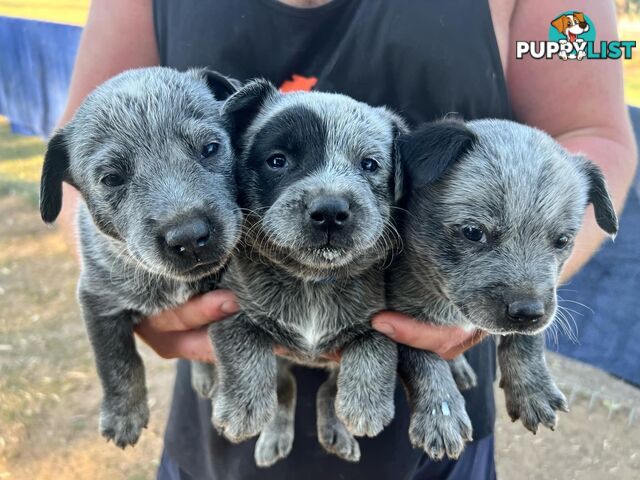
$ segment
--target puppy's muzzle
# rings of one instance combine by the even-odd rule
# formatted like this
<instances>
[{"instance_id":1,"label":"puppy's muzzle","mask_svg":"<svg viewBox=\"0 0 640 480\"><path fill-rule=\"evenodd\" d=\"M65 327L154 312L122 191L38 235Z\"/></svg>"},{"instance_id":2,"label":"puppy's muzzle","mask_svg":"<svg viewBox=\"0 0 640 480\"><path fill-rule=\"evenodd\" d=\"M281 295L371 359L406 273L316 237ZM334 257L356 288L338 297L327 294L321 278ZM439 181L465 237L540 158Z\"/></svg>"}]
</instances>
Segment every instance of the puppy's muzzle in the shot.
<instances>
[{"instance_id":1,"label":"puppy's muzzle","mask_svg":"<svg viewBox=\"0 0 640 480\"><path fill-rule=\"evenodd\" d=\"M510 302L507 306L507 317L514 326L526 327L535 324L543 318L545 314L545 303L539 299L535 298L523 298Z\"/></svg>"},{"instance_id":2,"label":"puppy's muzzle","mask_svg":"<svg viewBox=\"0 0 640 480\"><path fill-rule=\"evenodd\" d=\"M213 240L214 234L214 226L204 214L193 213L166 226L160 233L160 240L165 256L178 267L187 268L201 264L211 263L218 260L216 247Z\"/></svg>"},{"instance_id":3,"label":"puppy's muzzle","mask_svg":"<svg viewBox=\"0 0 640 480\"><path fill-rule=\"evenodd\" d=\"M330 235L333 232L339 231L348 226L351 220L351 214L349 202L343 197L332 195L326 195L314 199L310 204L308 210L309 221L312 227L318 231L325 232Z\"/></svg>"}]
</instances>

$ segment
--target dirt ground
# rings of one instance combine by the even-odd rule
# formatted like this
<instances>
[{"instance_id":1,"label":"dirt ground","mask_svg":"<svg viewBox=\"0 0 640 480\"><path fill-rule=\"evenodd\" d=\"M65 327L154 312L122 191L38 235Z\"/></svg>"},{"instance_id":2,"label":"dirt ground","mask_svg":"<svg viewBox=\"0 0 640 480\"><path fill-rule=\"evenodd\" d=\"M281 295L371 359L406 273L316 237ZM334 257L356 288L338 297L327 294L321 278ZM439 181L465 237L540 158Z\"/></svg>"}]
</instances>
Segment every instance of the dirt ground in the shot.
<instances>
[{"instance_id":1,"label":"dirt ground","mask_svg":"<svg viewBox=\"0 0 640 480\"><path fill-rule=\"evenodd\" d=\"M100 393L89 346L75 301L76 261L57 230L41 224L34 201L37 178L17 175L11 161L19 152L24 157L25 147L34 159L41 155L42 145L37 143L6 146L0 154L0 480L50 480L153 479L161 449L163 429L168 409L173 376L173 362L161 360L145 347L141 347L148 374L152 416L149 428L135 448L122 451L104 442L97 432L97 415ZM640 391L589 367L552 356L550 362L561 387L571 399L571 414L562 414L557 432L541 431L535 437L507 419L502 402L502 393L498 392L497 458L499 477L506 479L640 479Z\"/></svg>"}]
</instances>

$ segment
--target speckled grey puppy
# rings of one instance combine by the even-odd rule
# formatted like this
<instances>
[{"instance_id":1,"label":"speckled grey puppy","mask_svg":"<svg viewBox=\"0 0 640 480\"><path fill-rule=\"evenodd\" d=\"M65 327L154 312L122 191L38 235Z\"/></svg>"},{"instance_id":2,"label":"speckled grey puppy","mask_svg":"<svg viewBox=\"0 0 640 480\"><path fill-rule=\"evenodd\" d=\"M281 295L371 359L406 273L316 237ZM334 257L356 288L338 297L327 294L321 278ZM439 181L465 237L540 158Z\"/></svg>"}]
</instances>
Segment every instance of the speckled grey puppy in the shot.
<instances>
[{"instance_id":1,"label":"speckled grey puppy","mask_svg":"<svg viewBox=\"0 0 640 480\"><path fill-rule=\"evenodd\" d=\"M567 410L566 400L552 380L544 359L543 330L553 321L556 311L556 289L561 269L569 255L588 203L593 204L598 225L611 236L617 232L617 219L600 169L581 156L571 155L549 136L540 130L502 120L479 120L466 124L448 121L427 125L401 139L400 150L407 173L408 191L402 228L406 247L390 270L388 290L389 307L436 324L476 328L492 334L502 335L498 351L502 387L505 391L508 412L512 419L521 419L526 428L535 432L540 423L550 428L556 425L556 410ZM463 401L446 363L433 354L401 346L399 370L408 390L413 409L410 431L411 441L435 458L459 455L470 432Z\"/></svg>"},{"instance_id":2,"label":"speckled grey puppy","mask_svg":"<svg viewBox=\"0 0 640 480\"><path fill-rule=\"evenodd\" d=\"M42 173L40 208L44 222L53 222L60 212L63 180L75 186L82 195L78 218L82 258L82 272L77 290L104 393L100 419L101 434L121 447L135 444L149 417L143 364L135 348L133 329L140 316L153 314L184 302L192 296L215 287L221 270L238 241L241 228L241 214L236 202L233 172L234 155L227 132L222 127L220 112L221 101L236 89L225 77L214 72L195 70L184 73L165 68L150 68L125 72L98 87L82 104L71 122L50 139Z\"/></svg>"},{"instance_id":3,"label":"speckled grey puppy","mask_svg":"<svg viewBox=\"0 0 640 480\"><path fill-rule=\"evenodd\" d=\"M262 432L256 448L256 462L264 467L289 454L293 437L293 402L296 388L285 361L277 364L272 346L282 344L293 362L328 368L333 372L317 396L319 439L324 448L350 461L358 461L360 453L353 435L375 436L393 419L397 348L391 340L370 328L371 315L384 308L383 266L395 241L391 218L397 166L393 142L403 127L401 119L382 108L374 108L341 95L316 92L281 94L267 81L253 81L229 99L222 110L228 120L239 155L238 181L242 206L246 208L242 252L233 258L225 280L237 294L243 313L209 327L217 356L218 383L213 405L213 423L232 441L243 440ZM325 356L342 351L341 363L330 361Z\"/></svg>"}]
</instances>

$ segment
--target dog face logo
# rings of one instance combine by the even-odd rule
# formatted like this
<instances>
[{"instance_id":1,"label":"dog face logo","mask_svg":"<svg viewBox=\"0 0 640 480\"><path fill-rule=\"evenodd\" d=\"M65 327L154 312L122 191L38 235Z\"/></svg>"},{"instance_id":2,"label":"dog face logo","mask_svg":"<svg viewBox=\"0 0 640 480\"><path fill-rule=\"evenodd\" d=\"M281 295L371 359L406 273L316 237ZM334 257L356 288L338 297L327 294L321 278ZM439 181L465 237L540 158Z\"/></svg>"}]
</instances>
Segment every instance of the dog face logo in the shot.
<instances>
[{"instance_id":1,"label":"dog face logo","mask_svg":"<svg viewBox=\"0 0 640 480\"><path fill-rule=\"evenodd\" d=\"M577 41L579 35L581 35L589 30L589 25L586 21L583 12L574 12L567 14L563 14L552 21L551 24L558 32L566 36L567 41L572 42Z\"/></svg>"},{"instance_id":2,"label":"dog face logo","mask_svg":"<svg viewBox=\"0 0 640 480\"><path fill-rule=\"evenodd\" d=\"M583 12L566 12L554 19L551 23L550 36L550 40L558 41L561 45L561 49L557 56L563 60L574 59L581 60L587 56L585 49L581 49L584 45L585 40L590 42L594 38L582 38L580 37L591 30L590 21ZM562 38L552 38L553 28Z\"/></svg>"}]
</instances>

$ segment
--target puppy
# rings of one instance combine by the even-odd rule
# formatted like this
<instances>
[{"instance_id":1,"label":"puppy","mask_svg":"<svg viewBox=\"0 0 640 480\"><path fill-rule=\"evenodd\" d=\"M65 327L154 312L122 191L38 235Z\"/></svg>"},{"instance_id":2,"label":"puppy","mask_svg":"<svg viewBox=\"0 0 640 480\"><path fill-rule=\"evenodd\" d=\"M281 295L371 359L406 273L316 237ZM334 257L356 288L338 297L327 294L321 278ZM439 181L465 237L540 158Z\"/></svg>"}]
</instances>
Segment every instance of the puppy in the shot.
<instances>
[{"instance_id":1,"label":"puppy","mask_svg":"<svg viewBox=\"0 0 640 480\"><path fill-rule=\"evenodd\" d=\"M505 391L508 413L514 421L519 418L527 428L535 433L540 423L552 429L556 426L556 410L567 410L566 400L554 383L545 364L543 330L553 322L556 311L556 289L562 267L569 256L588 203L592 203L599 226L611 236L617 233L617 218L601 172L598 167L583 157L570 154L548 135L539 130L503 120L479 120L466 124L448 121L427 125L402 138L399 144L409 184L401 230L405 248L390 270L388 289L389 308L435 324L472 328L502 336L498 350L501 379L500 385ZM407 388L413 409L410 430L411 441L435 458L458 457L469 434L463 400L446 363L436 355L401 346L399 372ZM453 369L471 369L461 357ZM467 373L455 372L459 378Z\"/></svg>"},{"instance_id":2,"label":"puppy","mask_svg":"<svg viewBox=\"0 0 640 480\"><path fill-rule=\"evenodd\" d=\"M234 84L215 72L195 70L183 74L165 67L126 71L97 88L82 104L71 122L53 136L49 143L42 172L40 209L43 220L48 223L55 221L61 209L63 180L77 188L82 196L78 219L82 257L82 271L78 288L79 298L104 392L100 418L100 433L120 447L135 444L149 417L143 364L136 350L133 329L139 318L181 304L194 295L214 288L241 232L241 212L235 200L235 185L232 171L234 156L227 132L223 129L219 111L223 100L236 90Z\"/></svg>"},{"instance_id":3,"label":"puppy","mask_svg":"<svg viewBox=\"0 0 640 480\"><path fill-rule=\"evenodd\" d=\"M352 435L376 436L394 417L393 397L397 362L397 345L371 328L370 317L385 306L383 266L394 243L391 209L395 199L396 158L393 141L404 127L400 119L383 108L374 108L341 95L315 92L280 94L271 83L259 80L248 84L224 103L223 114L230 126L239 161L238 178L241 204L245 209L245 228L239 254L233 258L224 281L237 294L242 312L233 318L210 325L210 332L216 354L217 383L213 389L213 424L231 441L238 442L262 432L255 448L256 463L267 467L290 452L293 439L295 384L286 361L278 362L273 352L274 345L285 347L290 362L330 369L329 377L317 394L318 439L325 449L349 461L358 461L361 451ZM341 352L341 363L329 358Z\"/></svg>"}]
</instances>

